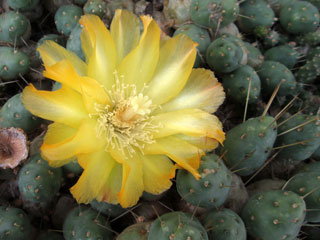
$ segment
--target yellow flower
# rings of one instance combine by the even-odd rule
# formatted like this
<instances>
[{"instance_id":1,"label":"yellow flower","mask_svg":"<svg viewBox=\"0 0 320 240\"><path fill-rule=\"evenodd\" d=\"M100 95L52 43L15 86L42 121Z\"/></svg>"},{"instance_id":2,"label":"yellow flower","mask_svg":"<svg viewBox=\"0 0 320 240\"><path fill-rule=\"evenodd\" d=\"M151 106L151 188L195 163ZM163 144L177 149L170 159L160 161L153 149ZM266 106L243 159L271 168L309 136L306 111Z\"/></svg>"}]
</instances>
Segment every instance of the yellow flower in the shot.
<instances>
[{"instance_id":1,"label":"yellow flower","mask_svg":"<svg viewBox=\"0 0 320 240\"><path fill-rule=\"evenodd\" d=\"M62 83L61 89L54 91L38 91L31 85L24 89L22 99L27 109L35 115L54 122L49 127L41 149L43 157L53 166L58 167L68 163L75 155L84 170L78 181L70 190L74 197L79 203L87 203L94 199L115 204L119 202L123 208L135 205L144 191L154 194L159 194L170 188L177 167L185 168L197 178L200 176L197 170L201 155L213 149L225 139L219 119L212 114L224 100L223 88L211 71L203 69L192 69L196 54L196 43L184 35L161 39L161 31L155 21L149 16L141 16L144 29L140 36L140 19L128 11L117 10L109 31L98 17L93 15L84 15L79 22L84 26L81 36L82 46L86 60L85 62L71 52L51 41L46 42L38 48L45 67L44 76Z\"/></svg>"}]
</instances>

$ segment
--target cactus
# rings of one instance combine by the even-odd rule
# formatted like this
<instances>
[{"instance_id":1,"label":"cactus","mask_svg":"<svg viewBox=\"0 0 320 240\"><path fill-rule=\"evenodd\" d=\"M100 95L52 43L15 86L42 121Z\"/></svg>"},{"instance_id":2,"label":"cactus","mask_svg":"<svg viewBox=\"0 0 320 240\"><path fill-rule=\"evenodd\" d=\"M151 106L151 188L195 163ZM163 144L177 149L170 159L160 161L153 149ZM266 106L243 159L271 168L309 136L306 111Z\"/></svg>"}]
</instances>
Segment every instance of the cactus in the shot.
<instances>
[{"instance_id":1,"label":"cactus","mask_svg":"<svg viewBox=\"0 0 320 240\"><path fill-rule=\"evenodd\" d=\"M293 240L297 237L305 217L306 205L302 198L294 192L279 190L275 190L273 191L267 191L259 193L251 197L248 201L242 212L242 218L244 221L249 235L257 239L270 240L280 239Z\"/></svg>"},{"instance_id":2,"label":"cactus","mask_svg":"<svg viewBox=\"0 0 320 240\"><path fill-rule=\"evenodd\" d=\"M256 27L264 27L268 28L272 26L274 23L275 14L268 4L263 0L245 0L247 1L243 1L240 5L240 16L238 19L238 25L240 29L244 32L249 33L253 32Z\"/></svg>"},{"instance_id":3,"label":"cactus","mask_svg":"<svg viewBox=\"0 0 320 240\"><path fill-rule=\"evenodd\" d=\"M0 127L15 127L23 129L27 133L32 131L37 128L40 124L41 123L41 119L32 115L29 111L27 111L21 101L21 94L16 94L7 101L1 110L0 115Z\"/></svg>"},{"instance_id":4,"label":"cactus","mask_svg":"<svg viewBox=\"0 0 320 240\"><path fill-rule=\"evenodd\" d=\"M214 30L218 30L220 26L221 28L235 21L238 15L239 11L239 6L236 0L192 0L190 7L190 12L191 20L196 24L203 26L208 27Z\"/></svg>"},{"instance_id":5,"label":"cactus","mask_svg":"<svg viewBox=\"0 0 320 240\"><path fill-rule=\"evenodd\" d=\"M199 221L190 214L185 213L181 212L171 212L163 215L154 221L151 226L149 233L148 240L166 240L170 239L179 240L191 239L198 240L208 240L208 236L204 228Z\"/></svg>"},{"instance_id":6,"label":"cactus","mask_svg":"<svg viewBox=\"0 0 320 240\"><path fill-rule=\"evenodd\" d=\"M0 63L0 78L4 80L13 80L20 76L18 75L23 75L29 71L30 61L29 57L26 54L19 50L11 47L0 46L0 56L1 54Z\"/></svg>"},{"instance_id":7,"label":"cactus","mask_svg":"<svg viewBox=\"0 0 320 240\"><path fill-rule=\"evenodd\" d=\"M271 151L277 135L276 125L275 121L272 117L268 116L264 116L250 119L228 131L226 137L222 151L226 163L233 171L237 169L237 174L244 176L250 175L260 168L267 159Z\"/></svg>"},{"instance_id":8,"label":"cactus","mask_svg":"<svg viewBox=\"0 0 320 240\"><path fill-rule=\"evenodd\" d=\"M223 73L227 73L231 72L235 70L243 64L243 59L246 54L243 47L239 43L239 42L234 40L229 37L220 37L212 42L207 49L206 58L208 64L213 71ZM243 42L240 39L238 40Z\"/></svg>"},{"instance_id":9,"label":"cactus","mask_svg":"<svg viewBox=\"0 0 320 240\"><path fill-rule=\"evenodd\" d=\"M166 19L170 24L171 25L175 25L173 26L178 27L190 20L190 5L192 0L164 0L164 5L163 12Z\"/></svg>"},{"instance_id":10,"label":"cactus","mask_svg":"<svg viewBox=\"0 0 320 240\"><path fill-rule=\"evenodd\" d=\"M95 210L104 214L112 217L116 217L120 215L126 211L126 209L122 208L119 204L115 205L116 204L110 204L106 202L99 202L96 200L94 200L90 202L90 206Z\"/></svg>"},{"instance_id":11,"label":"cactus","mask_svg":"<svg viewBox=\"0 0 320 240\"><path fill-rule=\"evenodd\" d=\"M7 43L17 46L20 46L30 38L31 32L31 25L29 20L22 14L18 12L10 11L4 13L0 15L0 42Z\"/></svg>"},{"instance_id":12,"label":"cactus","mask_svg":"<svg viewBox=\"0 0 320 240\"><path fill-rule=\"evenodd\" d=\"M80 18L83 13L81 8L75 5L70 4L72 5L64 5L59 8L55 14L54 20L57 28L58 32L67 36L69 36L74 27L77 25Z\"/></svg>"},{"instance_id":13,"label":"cactus","mask_svg":"<svg viewBox=\"0 0 320 240\"><path fill-rule=\"evenodd\" d=\"M256 102L260 95L261 85L260 79L258 75L253 68L248 65L240 67L234 71L229 74L224 75L222 79L223 79L223 85L226 90L227 94L234 100L238 103L245 105L248 92L249 84L251 85L250 90L249 99L249 103L253 103Z\"/></svg>"},{"instance_id":14,"label":"cactus","mask_svg":"<svg viewBox=\"0 0 320 240\"><path fill-rule=\"evenodd\" d=\"M133 224L125 229L117 236L116 240L132 240L136 239L143 240L148 240L149 231L151 226L151 223L149 222L143 222L141 223Z\"/></svg>"},{"instance_id":15,"label":"cactus","mask_svg":"<svg viewBox=\"0 0 320 240\"><path fill-rule=\"evenodd\" d=\"M13 9L16 10L26 11L31 10L37 7L39 3L40 0L7 0L8 5Z\"/></svg>"},{"instance_id":16,"label":"cactus","mask_svg":"<svg viewBox=\"0 0 320 240\"><path fill-rule=\"evenodd\" d=\"M83 8L84 13L87 14L93 14L98 16L102 18L106 13L107 11L107 7L106 2L105 2L102 0L90 0L86 2Z\"/></svg>"},{"instance_id":17,"label":"cactus","mask_svg":"<svg viewBox=\"0 0 320 240\"><path fill-rule=\"evenodd\" d=\"M39 235L36 239L37 240L64 240L63 236L55 232L53 232L47 231L49 232L44 232Z\"/></svg>"},{"instance_id":18,"label":"cactus","mask_svg":"<svg viewBox=\"0 0 320 240\"><path fill-rule=\"evenodd\" d=\"M244 45L247 50L247 61L248 65L254 68L255 69L260 67L264 60L264 57L258 48L255 47L251 44L247 42L244 42Z\"/></svg>"},{"instance_id":19,"label":"cactus","mask_svg":"<svg viewBox=\"0 0 320 240\"><path fill-rule=\"evenodd\" d=\"M292 69L295 65L297 62L299 57L299 53L292 47L289 45L283 45L275 47L274 47L268 50L264 53L265 60L274 61L279 62L286 66L288 69Z\"/></svg>"},{"instance_id":20,"label":"cactus","mask_svg":"<svg viewBox=\"0 0 320 240\"><path fill-rule=\"evenodd\" d=\"M20 240L31 239L31 233L32 227L29 219L25 212L22 210L17 208L11 207L0 206L0 239L13 240Z\"/></svg>"},{"instance_id":21,"label":"cactus","mask_svg":"<svg viewBox=\"0 0 320 240\"><path fill-rule=\"evenodd\" d=\"M320 57L317 55L315 55L312 59L308 59L305 65L301 66L297 72L296 71L295 76L298 82L305 84L308 84L313 83L320 74ZM311 53L308 57L309 58L311 57Z\"/></svg>"},{"instance_id":22,"label":"cactus","mask_svg":"<svg viewBox=\"0 0 320 240\"><path fill-rule=\"evenodd\" d=\"M310 32L304 35L298 36L295 39L295 40L299 45L303 45L316 46L320 44L320 31L318 28L317 31L313 32Z\"/></svg>"},{"instance_id":23,"label":"cactus","mask_svg":"<svg viewBox=\"0 0 320 240\"><path fill-rule=\"evenodd\" d=\"M113 239L112 234L109 230L110 228L109 224L106 218L97 212L92 209L79 206L70 211L65 220L63 224L63 235L66 240L83 239L92 239L109 240Z\"/></svg>"},{"instance_id":24,"label":"cactus","mask_svg":"<svg viewBox=\"0 0 320 240\"><path fill-rule=\"evenodd\" d=\"M179 34L185 34L190 37L193 41L198 43L197 50L198 48L198 50L194 67L198 67L204 64L204 57L208 47L210 44L210 38L209 34L206 29L201 28L194 24L185 24L177 29L174 34L174 36L178 35Z\"/></svg>"},{"instance_id":25,"label":"cactus","mask_svg":"<svg viewBox=\"0 0 320 240\"><path fill-rule=\"evenodd\" d=\"M294 175L288 182L285 189L294 192L299 195L302 196L306 204L307 209L311 209L308 212L307 210L306 219L309 222L320 222L320 184L319 165L317 165L318 169L318 172L314 170L310 171L307 171Z\"/></svg>"},{"instance_id":26,"label":"cactus","mask_svg":"<svg viewBox=\"0 0 320 240\"><path fill-rule=\"evenodd\" d=\"M48 163L41 158L40 154L36 154L29 159L27 164L23 167L19 173L18 182L20 192L27 201L34 202L48 202L52 200L59 190L61 184L62 170L59 168L53 168L48 165Z\"/></svg>"},{"instance_id":27,"label":"cactus","mask_svg":"<svg viewBox=\"0 0 320 240\"><path fill-rule=\"evenodd\" d=\"M66 48L71 51L75 53L83 60L85 60L85 57L82 48L80 36L82 31L82 26L79 24L77 24L71 32L67 41Z\"/></svg>"},{"instance_id":28,"label":"cactus","mask_svg":"<svg viewBox=\"0 0 320 240\"><path fill-rule=\"evenodd\" d=\"M209 239L220 240L246 240L247 236L245 226L241 218L234 212L228 209L223 209L221 210L214 210L209 212L205 214L201 221L203 225L208 232Z\"/></svg>"},{"instance_id":29,"label":"cactus","mask_svg":"<svg viewBox=\"0 0 320 240\"><path fill-rule=\"evenodd\" d=\"M257 72L261 80L262 88L262 92L263 90L266 95L271 95L276 87L281 81L281 85L277 95L279 96L294 95L296 92L297 84L295 80L295 78L291 71L284 65L279 62L271 61L264 61Z\"/></svg>"},{"instance_id":30,"label":"cactus","mask_svg":"<svg viewBox=\"0 0 320 240\"><path fill-rule=\"evenodd\" d=\"M221 206L227 198L230 191L232 176L228 169L225 166L223 162L217 155L213 154L208 154L202 157L200 165L199 170L198 170L201 175L200 180L196 180L191 174L185 170L179 170L177 174L176 182L177 186L177 190L180 196L185 200L193 205L195 205L206 208L212 208Z\"/></svg>"},{"instance_id":31,"label":"cactus","mask_svg":"<svg viewBox=\"0 0 320 240\"><path fill-rule=\"evenodd\" d=\"M108 18L111 19L112 19L117 8L118 9L126 9L132 12L134 11L134 4L132 0L111 0L113 1L108 1L107 5L108 13Z\"/></svg>"},{"instance_id":32,"label":"cactus","mask_svg":"<svg viewBox=\"0 0 320 240\"><path fill-rule=\"evenodd\" d=\"M293 144L294 145L286 147L278 154L279 158L291 159L293 161L302 161L310 157L317 149L320 145L320 120L318 116L312 116L305 114L300 114L290 119L282 124L279 128L279 135L277 139L276 145L281 146Z\"/></svg>"},{"instance_id":33,"label":"cactus","mask_svg":"<svg viewBox=\"0 0 320 240\"><path fill-rule=\"evenodd\" d=\"M288 33L297 34L297 35L301 34L305 34L310 32L314 32L317 28L319 24L319 12L317 8L310 3L305 1L294 1L287 4L281 9L280 16L280 21L281 25Z\"/></svg>"}]
</instances>

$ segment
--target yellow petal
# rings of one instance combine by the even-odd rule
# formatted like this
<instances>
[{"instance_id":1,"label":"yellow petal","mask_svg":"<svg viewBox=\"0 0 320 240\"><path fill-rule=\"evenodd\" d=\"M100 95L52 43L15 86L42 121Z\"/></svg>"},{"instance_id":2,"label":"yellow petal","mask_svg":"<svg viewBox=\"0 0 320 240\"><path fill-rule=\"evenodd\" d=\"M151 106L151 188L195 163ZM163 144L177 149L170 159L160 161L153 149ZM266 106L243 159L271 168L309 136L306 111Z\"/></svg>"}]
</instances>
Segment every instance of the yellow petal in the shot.
<instances>
[{"instance_id":1,"label":"yellow petal","mask_svg":"<svg viewBox=\"0 0 320 240\"><path fill-rule=\"evenodd\" d=\"M168 101L176 96L182 89L186 83L188 79L192 69L195 60L196 54L196 46L198 45L185 35L179 35L175 37L167 40L167 42L161 47L160 51L160 55L158 65L153 78L151 81L147 90L147 95L152 99L154 104L162 104Z\"/></svg>"},{"instance_id":2,"label":"yellow petal","mask_svg":"<svg viewBox=\"0 0 320 240\"><path fill-rule=\"evenodd\" d=\"M117 194L120 192L122 179L122 165L116 162L115 163L107 181L106 181L97 197L95 198L99 201L107 202L113 204L118 204L118 198Z\"/></svg>"},{"instance_id":3,"label":"yellow petal","mask_svg":"<svg viewBox=\"0 0 320 240\"><path fill-rule=\"evenodd\" d=\"M53 41L44 41L44 43L37 48L40 54L42 61L43 61L45 66L49 66L49 67L55 64L60 61L65 59L70 61L76 70L78 74L82 76L87 74L87 66L76 54L72 52L67 50L58 44Z\"/></svg>"},{"instance_id":4,"label":"yellow petal","mask_svg":"<svg viewBox=\"0 0 320 240\"><path fill-rule=\"evenodd\" d=\"M164 112L173 111L181 109L192 108L198 108L211 113L215 112L217 109L223 102L225 98L225 94L222 86L214 76L213 72L205 69L197 69L193 69L193 70L184 88L175 98L160 107L162 108L157 111L160 112Z\"/></svg>"},{"instance_id":5,"label":"yellow petal","mask_svg":"<svg viewBox=\"0 0 320 240\"><path fill-rule=\"evenodd\" d=\"M199 109L184 109L171 112L164 113L156 115L153 119L153 123L156 125L161 124L161 130L153 134L154 138L158 138L172 135L181 133L192 136L202 137L207 136L213 138L217 140L222 144L226 136L222 130L222 125L218 118L215 116Z\"/></svg>"},{"instance_id":6,"label":"yellow petal","mask_svg":"<svg viewBox=\"0 0 320 240\"><path fill-rule=\"evenodd\" d=\"M78 130L74 135L60 142L50 144L46 142L41 146L42 155L51 163L54 164L54 161L61 161L59 160L67 159L79 154L89 153L103 149L104 149L105 142L101 139L97 139L95 129L96 125L95 121L91 120L83 121Z\"/></svg>"},{"instance_id":7,"label":"yellow petal","mask_svg":"<svg viewBox=\"0 0 320 240\"><path fill-rule=\"evenodd\" d=\"M163 155L146 155L142 156L143 168L143 174L144 190L152 194L160 194L171 187L172 183L170 179L174 178L176 168L169 158Z\"/></svg>"},{"instance_id":8,"label":"yellow petal","mask_svg":"<svg viewBox=\"0 0 320 240\"><path fill-rule=\"evenodd\" d=\"M114 40L117 53L118 65L129 52L136 47L139 41L140 35L140 22L137 16L130 11L118 9L116 11L112 21L110 29L111 35Z\"/></svg>"},{"instance_id":9,"label":"yellow petal","mask_svg":"<svg viewBox=\"0 0 320 240\"><path fill-rule=\"evenodd\" d=\"M82 119L84 119L88 117L83 105L81 95L69 88L65 86L56 91L39 91L32 85L26 87L23 91L22 96L22 101L26 108L33 114L42 118L61 123L71 127L78 127Z\"/></svg>"},{"instance_id":10,"label":"yellow petal","mask_svg":"<svg viewBox=\"0 0 320 240\"><path fill-rule=\"evenodd\" d=\"M182 134L179 134L174 136L189 143L201 149L206 152L209 152L218 147L219 144L217 140L207 137L198 137L190 136Z\"/></svg>"},{"instance_id":11,"label":"yellow petal","mask_svg":"<svg viewBox=\"0 0 320 240\"><path fill-rule=\"evenodd\" d=\"M113 168L116 163L115 161L106 151L102 150L103 151L98 151L93 153L87 154L83 154L78 157L78 161L87 161L85 168L82 174L77 182L70 190L73 196L77 201L79 203L88 203L98 196L99 193L101 192L104 185L108 180Z\"/></svg>"},{"instance_id":12,"label":"yellow petal","mask_svg":"<svg viewBox=\"0 0 320 240\"><path fill-rule=\"evenodd\" d=\"M141 156L138 152L129 154L125 154L118 149L113 149L109 151L111 155L118 163L122 163L122 182L120 191L117 196L118 196L118 201L123 208L127 208L135 205L138 201L143 192L144 188L143 179L143 168Z\"/></svg>"},{"instance_id":13,"label":"yellow petal","mask_svg":"<svg viewBox=\"0 0 320 240\"><path fill-rule=\"evenodd\" d=\"M44 77L57 81L73 89L78 92L81 92L79 77L80 77L76 71L76 70L72 64L69 60L64 59L50 66L46 66L46 68L44 72L43 73Z\"/></svg>"},{"instance_id":14,"label":"yellow petal","mask_svg":"<svg viewBox=\"0 0 320 240\"><path fill-rule=\"evenodd\" d=\"M118 72L119 76L123 77L123 81L127 84L135 84L139 92L145 84L143 83L148 83L152 77L157 66L159 55L160 34L160 30L156 22L152 18L147 16L141 17L144 25L144 31L142 35L139 43L137 47L130 52L123 60L120 64L118 68Z\"/></svg>"},{"instance_id":15,"label":"yellow petal","mask_svg":"<svg viewBox=\"0 0 320 240\"><path fill-rule=\"evenodd\" d=\"M106 89L110 89L114 82L113 80L114 78L113 74L117 61L115 45L110 33L105 26L98 16L92 15L86 15L82 16L79 22L84 26L81 36L82 48L86 57L86 60L88 64L88 76L94 78L106 87Z\"/></svg>"},{"instance_id":16,"label":"yellow petal","mask_svg":"<svg viewBox=\"0 0 320 240\"><path fill-rule=\"evenodd\" d=\"M204 155L204 152L200 149L176 137L171 136L165 138L157 139L156 143L151 144L145 146L144 153L147 154L157 155L162 154L166 155L174 161L181 167L187 170L191 173L198 179L200 176L197 170L199 166L200 162L200 158Z\"/></svg>"}]
</instances>

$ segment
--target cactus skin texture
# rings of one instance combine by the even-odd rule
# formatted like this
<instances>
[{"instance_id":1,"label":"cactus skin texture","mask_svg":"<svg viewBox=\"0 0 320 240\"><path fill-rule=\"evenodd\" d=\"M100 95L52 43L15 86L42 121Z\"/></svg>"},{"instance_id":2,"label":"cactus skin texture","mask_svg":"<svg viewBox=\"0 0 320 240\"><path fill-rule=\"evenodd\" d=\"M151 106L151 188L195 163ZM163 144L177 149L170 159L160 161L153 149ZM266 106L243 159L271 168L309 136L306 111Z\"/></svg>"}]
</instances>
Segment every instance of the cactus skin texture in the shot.
<instances>
[{"instance_id":1,"label":"cactus skin texture","mask_svg":"<svg viewBox=\"0 0 320 240\"><path fill-rule=\"evenodd\" d=\"M126 211L127 210L123 208L118 204L110 204L106 202L99 202L96 200L94 200L90 202L90 206L95 210L104 214L112 217L116 217L120 215Z\"/></svg>"},{"instance_id":2,"label":"cactus skin texture","mask_svg":"<svg viewBox=\"0 0 320 240\"><path fill-rule=\"evenodd\" d=\"M233 171L238 170L237 173L242 176L246 176L253 173L262 166L269 156L277 136L276 123L273 117L267 116L262 117L252 118L237 126L227 132L226 138L222 152L224 155L224 159L226 163Z\"/></svg>"},{"instance_id":3,"label":"cactus skin texture","mask_svg":"<svg viewBox=\"0 0 320 240\"><path fill-rule=\"evenodd\" d=\"M70 4L72 5L64 5L59 8L55 14L55 22L58 32L67 36L69 36L74 27L77 25L80 18L83 13L82 9L80 7Z\"/></svg>"},{"instance_id":4,"label":"cactus skin texture","mask_svg":"<svg viewBox=\"0 0 320 240\"><path fill-rule=\"evenodd\" d=\"M231 173L225 166L223 162L217 155L213 154L208 154L202 157L199 169L200 176L200 180L196 180L190 173L184 170L179 170L177 174L177 179L176 179L178 194L185 200L193 205L199 206L205 208L212 208L221 206L227 198L230 191L230 187L232 179Z\"/></svg>"},{"instance_id":5,"label":"cactus skin texture","mask_svg":"<svg viewBox=\"0 0 320 240\"><path fill-rule=\"evenodd\" d=\"M0 114L0 127L4 127L5 128L10 127L14 127L23 129L24 131L28 133L39 127L39 124L40 126L42 120L40 118L36 117L26 110L24 106L21 101L21 93L19 93L10 98L5 104L2 108Z\"/></svg>"},{"instance_id":6,"label":"cactus skin texture","mask_svg":"<svg viewBox=\"0 0 320 240\"><path fill-rule=\"evenodd\" d=\"M288 45L282 45L271 48L264 53L265 60L274 61L279 62L286 66L288 69L292 69L294 67L298 60L299 54L294 48Z\"/></svg>"},{"instance_id":7,"label":"cactus skin texture","mask_svg":"<svg viewBox=\"0 0 320 240\"><path fill-rule=\"evenodd\" d=\"M19 173L18 180L19 189L24 198L25 199L31 202L50 202L60 189L61 183L62 172L61 168L54 168L50 167L46 161L41 158L40 154L36 154L30 158L27 164L23 167Z\"/></svg>"},{"instance_id":8,"label":"cactus skin texture","mask_svg":"<svg viewBox=\"0 0 320 240\"><path fill-rule=\"evenodd\" d=\"M80 239L97 240L109 240L113 239L112 233L107 229L110 229L109 223L105 217L94 210L89 208L79 206L70 211L65 220L63 226L63 232L65 240L76 240Z\"/></svg>"},{"instance_id":9,"label":"cactus skin texture","mask_svg":"<svg viewBox=\"0 0 320 240\"><path fill-rule=\"evenodd\" d=\"M201 221L203 225L208 232L209 239L220 240L246 240L247 236L245 226L242 220L236 213L229 209L224 209L211 211L205 214Z\"/></svg>"},{"instance_id":10,"label":"cactus skin texture","mask_svg":"<svg viewBox=\"0 0 320 240\"><path fill-rule=\"evenodd\" d=\"M117 236L116 240L136 240L134 239L142 240L148 240L149 231L151 226L151 222L144 222L140 223L134 224L126 228L122 231L120 235Z\"/></svg>"},{"instance_id":11,"label":"cactus skin texture","mask_svg":"<svg viewBox=\"0 0 320 240\"><path fill-rule=\"evenodd\" d=\"M190 214L182 212L171 212L163 215L154 221L151 226L149 234L148 240L166 240L170 239L179 240L186 240L184 239L193 240L208 240L208 236L205 229L197 219Z\"/></svg>"},{"instance_id":12,"label":"cactus skin texture","mask_svg":"<svg viewBox=\"0 0 320 240\"><path fill-rule=\"evenodd\" d=\"M85 60L85 57L83 52L82 47L80 36L82 31L82 26L79 24L77 24L73 29L71 32L67 41L66 48L70 51L74 52L75 53L83 60Z\"/></svg>"},{"instance_id":13,"label":"cactus skin texture","mask_svg":"<svg viewBox=\"0 0 320 240\"><path fill-rule=\"evenodd\" d=\"M93 14L99 16L101 18L103 18L107 11L107 7L106 2L105 2L102 0L90 0L86 2L83 8L84 12L84 13L89 14Z\"/></svg>"},{"instance_id":14,"label":"cactus skin texture","mask_svg":"<svg viewBox=\"0 0 320 240\"><path fill-rule=\"evenodd\" d=\"M242 212L242 218L244 221L249 235L257 239L268 240L282 239L287 240L294 240L298 235L306 214L306 206L304 200L294 192L281 190L274 190L272 191L267 191L256 194L249 199Z\"/></svg>"},{"instance_id":15,"label":"cactus skin texture","mask_svg":"<svg viewBox=\"0 0 320 240\"><path fill-rule=\"evenodd\" d=\"M264 57L259 49L255 47L251 44L248 42L244 42L244 45L247 51L247 64L253 68L255 69L260 67L264 60Z\"/></svg>"},{"instance_id":16,"label":"cactus skin texture","mask_svg":"<svg viewBox=\"0 0 320 240\"><path fill-rule=\"evenodd\" d=\"M12 9L17 10L25 11L32 10L38 6L40 0L7 0L8 4Z\"/></svg>"},{"instance_id":17,"label":"cactus skin texture","mask_svg":"<svg viewBox=\"0 0 320 240\"><path fill-rule=\"evenodd\" d=\"M280 146L297 143L302 143L287 147L282 149L278 156L280 158L289 159L293 161L302 161L310 157L317 149L320 145L320 120L318 116L313 116L305 114L300 114L291 119L280 126L278 130L280 135L281 133L285 133L277 138L276 146ZM305 125L300 127L300 125ZM286 133L283 132L289 131Z\"/></svg>"},{"instance_id":18,"label":"cactus skin texture","mask_svg":"<svg viewBox=\"0 0 320 240\"><path fill-rule=\"evenodd\" d=\"M25 212L22 210L17 208L11 207L0 206L0 239L11 240L20 240L31 239L31 231L32 229L30 221L27 216Z\"/></svg>"},{"instance_id":19,"label":"cactus skin texture","mask_svg":"<svg viewBox=\"0 0 320 240\"><path fill-rule=\"evenodd\" d=\"M300 35L298 34L304 34L315 31L319 24L319 12L317 8L309 2L303 1L293 1L289 4L287 4L281 9L280 16L280 22L283 28L289 33Z\"/></svg>"}]
</instances>

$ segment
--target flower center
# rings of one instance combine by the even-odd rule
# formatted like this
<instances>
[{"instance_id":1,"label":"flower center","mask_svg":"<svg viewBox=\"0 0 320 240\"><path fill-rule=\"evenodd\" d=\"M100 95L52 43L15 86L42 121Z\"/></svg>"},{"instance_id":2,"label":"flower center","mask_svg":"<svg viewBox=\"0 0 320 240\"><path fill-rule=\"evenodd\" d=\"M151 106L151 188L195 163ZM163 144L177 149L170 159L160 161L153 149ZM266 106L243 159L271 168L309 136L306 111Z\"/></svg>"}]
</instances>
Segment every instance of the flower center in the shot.
<instances>
[{"instance_id":1,"label":"flower center","mask_svg":"<svg viewBox=\"0 0 320 240\"><path fill-rule=\"evenodd\" d=\"M144 144L151 144L155 142L152 132L158 131L159 126L152 124L152 116L149 115L155 107L150 99L142 93L144 89L142 89L140 93L137 93L136 86L132 84L132 85L121 83L116 72L115 74L116 83L112 86L112 90L108 91L113 107L96 104L96 110L98 114L97 125L96 132L97 130L97 136L105 138L107 141L106 151L110 148L110 147L120 149L124 154L126 150L130 154L134 153L136 148L138 149L143 153Z\"/></svg>"}]
</instances>

